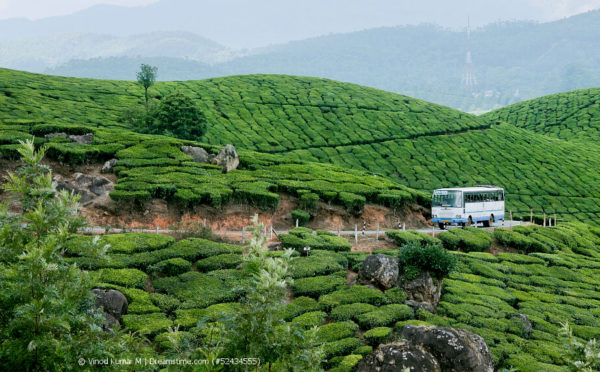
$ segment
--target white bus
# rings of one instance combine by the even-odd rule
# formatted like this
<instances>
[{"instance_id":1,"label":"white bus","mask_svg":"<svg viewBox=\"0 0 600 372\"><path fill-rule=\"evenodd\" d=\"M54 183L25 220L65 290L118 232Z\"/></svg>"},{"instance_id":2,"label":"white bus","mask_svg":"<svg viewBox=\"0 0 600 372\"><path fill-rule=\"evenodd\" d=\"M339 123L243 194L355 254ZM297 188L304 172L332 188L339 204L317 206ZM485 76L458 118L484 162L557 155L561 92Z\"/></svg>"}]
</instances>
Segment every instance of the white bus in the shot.
<instances>
[{"instance_id":1,"label":"white bus","mask_svg":"<svg viewBox=\"0 0 600 372\"><path fill-rule=\"evenodd\" d=\"M477 187L457 188L445 188L435 190L432 197L432 223L437 223L442 230L445 225L454 224L458 224L462 226L468 226L482 221L484 227L489 227L494 221L504 220L505 211L504 194L504 189L499 187L491 186L475 186Z\"/></svg>"}]
</instances>

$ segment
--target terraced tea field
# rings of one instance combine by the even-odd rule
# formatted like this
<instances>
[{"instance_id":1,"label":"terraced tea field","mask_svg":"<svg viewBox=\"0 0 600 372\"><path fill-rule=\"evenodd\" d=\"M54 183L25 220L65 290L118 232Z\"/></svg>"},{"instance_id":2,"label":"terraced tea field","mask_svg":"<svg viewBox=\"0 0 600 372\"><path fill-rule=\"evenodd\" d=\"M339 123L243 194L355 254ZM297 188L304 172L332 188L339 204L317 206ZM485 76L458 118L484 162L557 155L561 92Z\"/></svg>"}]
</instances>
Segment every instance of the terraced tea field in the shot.
<instances>
[{"instance_id":1,"label":"terraced tea field","mask_svg":"<svg viewBox=\"0 0 600 372\"><path fill-rule=\"evenodd\" d=\"M600 137L600 89L586 89L547 96L523 102L499 109L481 116L490 122L506 122L532 131L567 140L599 141Z\"/></svg>"},{"instance_id":2,"label":"terraced tea field","mask_svg":"<svg viewBox=\"0 0 600 372\"><path fill-rule=\"evenodd\" d=\"M576 223L550 228L520 228L495 243L497 247L514 248L524 239L537 240L529 255L502 252L496 256L481 252L453 252L459 259L458 270L444 281L442 298L436 314L414 310L403 304L406 295L399 289L383 291L347 282L347 270L358 271L368 252L349 252L349 244L333 236L307 257L295 256L290 270L294 281L291 287L291 302L287 305L285 320L307 328L319 325L318 341L323 344L326 360L325 369L341 367L343 359L359 359L381 343L385 342L406 323L458 327L473 331L484 337L492 352L496 369L514 367L518 370L564 371L563 346L558 337L559 323L569 321L576 336L586 339L600 336L600 295L597 291L600 271L600 230ZM213 322L235 310L244 293L239 291L245 279L239 269L244 247L213 242L201 239L187 239L176 242L168 236L131 233L105 236L102 242L111 244L108 261L87 257L80 243L93 238L84 236L74 237L66 250L70 260L93 272L99 287L119 289L130 301L129 312L123 319L127 329L141 332L151 339L158 353L168 353L173 346L167 338L169 326L179 326L177 337L188 338L203 332L199 320ZM313 240L329 236L321 231L316 237L308 229L298 228L283 243L300 251L306 240ZM420 233L397 232L396 242L403 244L409 239L435 243L440 241ZM481 235L481 231L467 229L461 235L465 238ZM532 324L529 331L518 314L525 314ZM396 256L397 249L373 252ZM492 243L491 234L487 247Z\"/></svg>"},{"instance_id":3,"label":"terraced tea field","mask_svg":"<svg viewBox=\"0 0 600 372\"><path fill-rule=\"evenodd\" d=\"M534 100L479 117L407 97L363 87L320 79L271 75L249 75L197 81L157 83L150 92L161 97L173 91L181 91L196 99L208 119L209 129L199 141L211 145L233 144L243 151L259 151L243 157L244 169L265 169L272 164L318 162L385 176L395 182L393 195L401 194L400 200L418 200L413 190L408 198L402 185L426 193L440 187L491 184L503 186L507 192L507 207L518 216L528 215L531 208L537 214L558 214L562 220L576 219L596 224L600 215L599 144L588 141L585 146L564 139L586 136L591 139L598 122L594 89L539 99L539 111ZM90 148L61 142L51 144L51 156L71 163L116 157L119 161L118 173L121 177L114 196L141 201L157 196L173 197L184 204L203 203L219 204L234 197L237 189L258 188L264 207L273 206L273 192L311 190L324 200L359 208L362 203L384 199L383 186L361 193L354 192L361 187L341 186L344 177L330 176L329 169L312 164L310 170L252 178L222 180L216 173L200 181L197 190L182 179L208 176L214 168L193 166L176 147L187 142L156 138L127 132L127 124L119 119L128 108L141 102L143 91L133 83L52 77L0 69L0 123L3 129L0 151L8 155L16 140L30 134L40 135L56 128L76 133L94 131L99 139ZM553 123L550 128L571 128L558 138L537 125L520 125L525 116L527 123ZM513 124L497 124L497 120L506 120ZM339 186L322 183L330 179ZM355 179L349 183L362 184Z\"/></svg>"}]
</instances>

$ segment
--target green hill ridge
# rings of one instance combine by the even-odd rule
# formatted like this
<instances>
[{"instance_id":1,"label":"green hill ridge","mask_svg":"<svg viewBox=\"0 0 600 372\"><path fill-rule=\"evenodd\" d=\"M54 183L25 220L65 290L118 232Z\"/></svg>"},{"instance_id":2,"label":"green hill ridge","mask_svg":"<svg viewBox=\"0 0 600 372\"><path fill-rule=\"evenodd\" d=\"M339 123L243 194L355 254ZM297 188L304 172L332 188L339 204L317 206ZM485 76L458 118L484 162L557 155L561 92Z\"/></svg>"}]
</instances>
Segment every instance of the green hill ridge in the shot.
<instances>
[{"instance_id":1,"label":"green hill ridge","mask_svg":"<svg viewBox=\"0 0 600 372\"><path fill-rule=\"evenodd\" d=\"M400 184L428 193L438 187L498 184L507 190L508 209L519 215L528 215L531 208L537 214L558 214L561 218L595 222L600 215L600 176L594 169L599 169L600 147L595 144L582 146L536 132L529 127L520 128L501 122L517 123L505 115L492 120L494 113L479 117L404 96L349 84L322 79L277 75L247 75L196 81L157 83L150 92L159 97L178 90L194 98L207 117L210 130L198 141L216 146L230 143L241 149L273 154L270 161L301 163L307 161L326 163L385 176ZM128 108L141 102L143 90L131 82L52 77L0 69L0 120L6 123L17 123L24 118L43 125L61 123L75 126L75 131L94 128L98 131L131 129L121 118ZM122 149L150 138L129 133L120 145L111 140L115 135L106 135L106 155L114 153L124 167L182 165L179 152L167 155L149 150L149 156ZM129 196L156 195L162 192L156 185L152 188L135 181L150 180L142 171L127 171L117 188ZM595 119L586 113L590 120L577 125L588 131L594 131ZM339 192L326 189L311 189L327 199L325 193ZM57 144L62 152L73 145ZM563 110L576 113L575 105ZM175 141L168 145L174 148L183 141ZM256 160L267 155L252 155ZM273 192L269 185L263 192ZM587 91L578 91L571 94L583 94ZM270 179L266 183L277 184Z\"/></svg>"}]
</instances>

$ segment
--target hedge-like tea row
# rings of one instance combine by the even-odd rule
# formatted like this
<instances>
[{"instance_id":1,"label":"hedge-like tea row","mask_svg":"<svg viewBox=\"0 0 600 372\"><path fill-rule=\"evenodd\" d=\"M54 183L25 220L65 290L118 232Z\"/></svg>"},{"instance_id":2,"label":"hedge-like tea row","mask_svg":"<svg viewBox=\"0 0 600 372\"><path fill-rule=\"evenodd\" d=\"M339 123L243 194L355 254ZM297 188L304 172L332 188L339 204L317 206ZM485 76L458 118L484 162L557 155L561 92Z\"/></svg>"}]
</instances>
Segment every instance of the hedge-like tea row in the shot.
<instances>
[{"instance_id":1,"label":"hedge-like tea row","mask_svg":"<svg viewBox=\"0 0 600 372\"><path fill-rule=\"evenodd\" d=\"M315 236L310 229L298 227L291 230L289 234L283 234L279 235L279 239L281 242L283 248L290 248L296 250L302 254L307 254L304 250L305 247L309 247L313 250L323 250L339 252L349 252L352 246L347 239L333 235L323 231L317 231Z\"/></svg>"}]
</instances>

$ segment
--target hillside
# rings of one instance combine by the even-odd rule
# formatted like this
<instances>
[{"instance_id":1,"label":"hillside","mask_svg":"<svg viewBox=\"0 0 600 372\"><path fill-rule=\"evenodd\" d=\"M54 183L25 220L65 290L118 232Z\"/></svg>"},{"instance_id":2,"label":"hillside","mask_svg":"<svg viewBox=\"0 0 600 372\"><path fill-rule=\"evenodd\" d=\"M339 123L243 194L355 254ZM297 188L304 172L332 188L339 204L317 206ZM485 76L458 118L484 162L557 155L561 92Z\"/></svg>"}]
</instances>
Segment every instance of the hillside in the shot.
<instances>
[{"instance_id":1,"label":"hillside","mask_svg":"<svg viewBox=\"0 0 600 372\"><path fill-rule=\"evenodd\" d=\"M196 98L209 120L210 128L200 141L214 145L233 144L242 149L277 154L277 159L291 159L295 162L313 161L382 174L406 186L427 192L439 187L485 184L499 184L507 189L508 210L527 216L532 208L536 214L557 214L562 218L575 218L586 221L595 221L600 213L600 175L594 170L600 167L600 149L591 143L586 148L506 124L494 125L484 119L447 108L406 97L369 88L319 79L272 75L251 75L196 81L159 83L151 89L152 94L164 95L177 90ZM0 120L13 121L24 117L42 123L64 123L90 128L128 128L120 119L127 108L140 102L142 90L131 82L123 82L61 78L0 70L1 105Z\"/></svg>"},{"instance_id":2,"label":"hillside","mask_svg":"<svg viewBox=\"0 0 600 372\"><path fill-rule=\"evenodd\" d=\"M284 317L287 322L304 325L306 330L315 325L320 326L318 340L324 344L325 370L341 365L341 356L367 354L379 344L389 340L390 335L372 339L366 332L377 327L388 327L387 332L399 332L405 324L430 325L462 328L481 335L490 348L496 369L509 368L518 371L566 371L565 345L558 335L561 323L569 322L575 336L585 340L600 337L600 296L597 291L600 271L600 231L578 224L565 224L552 228L533 227L516 230L512 233L524 240L534 236L539 240L535 250L526 254L451 251L458 259L458 269L444 280L442 296L435 315L423 310L415 311L404 304L406 294L397 288L384 291L360 285L355 278L369 252L348 252L349 246L339 250L334 244L325 245L307 257L297 257L292 261L290 273L294 280ZM190 337L200 331L205 324L197 324L203 317L211 323L235 311L244 295L242 271L236 269L242 261L243 247L198 239L188 239L175 242L171 237L152 234L105 235L101 241L110 244L109 260L99 260L88 256L80 244L91 241L91 237L80 236L72 239L67 249L69 260L92 272L99 288L112 288L122 291L130 301L129 313L122 318L126 329L143 333L148 337L159 352L168 352L173 347L167 338L169 326L178 326L178 337ZM495 242L496 249L507 250L514 249L513 242ZM413 238L440 243L438 239L415 232ZM395 257L399 249L373 251ZM352 371L352 366L334 371ZM523 318L531 323L529 329Z\"/></svg>"},{"instance_id":3,"label":"hillside","mask_svg":"<svg viewBox=\"0 0 600 372\"><path fill-rule=\"evenodd\" d=\"M426 25L378 28L348 33L332 34L254 50L247 55L212 66L209 70L201 69L194 73L189 71L189 60L175 60L157 66L168 71L175 80L193 79L240 74L286 74L321 77L363 85L407 95L470 112L482 112L540 96L577 89L600 86L600 67L598 63L600 11L594 11L549 23L515 22L492 24L472 31L471 45L475 75L478 82L478 90L476 95L460 87L466 52L466 33L431 25ZM114 78L123 78L118 59L74 61L47 72L68 76Z\"/></svg>"},{"instance_id":4,"label":"hillside","mask_svg":"<svg viewBox=\"0 0 600 372\"><path fill-rule=\"evenodd\" d=\"M567 140L580 140L596 142L600 139L600 88L579 90L547 96L512 105L483 115L482 118L490 122L505 122L538 133Z\"/></svg>"}]
</instances>

